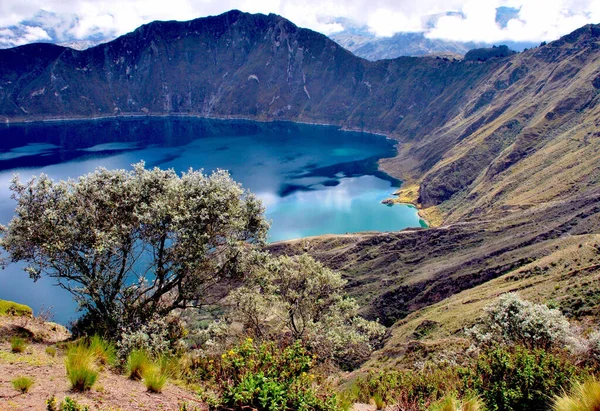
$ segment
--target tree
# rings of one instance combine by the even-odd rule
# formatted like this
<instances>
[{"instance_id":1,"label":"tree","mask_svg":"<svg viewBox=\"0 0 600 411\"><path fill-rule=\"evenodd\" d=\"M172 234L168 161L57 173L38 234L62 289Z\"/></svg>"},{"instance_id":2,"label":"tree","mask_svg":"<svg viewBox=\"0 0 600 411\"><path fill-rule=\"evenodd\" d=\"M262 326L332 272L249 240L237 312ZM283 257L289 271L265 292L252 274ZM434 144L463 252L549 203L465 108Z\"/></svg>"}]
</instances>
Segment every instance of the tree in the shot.
<instances>
[{"instance_id":1,"label":"tree","mask_svg":"<svg viewBox=\"0 0 600 411\"><path fill-rule=\"evenodd\" d=\"M234 307L233 313L255 337L268 339L287 334L294 340L300 340L309 348L323 359L332 359L344 368L354 368L369 357L374 348L382 342L386 329L376 322L366 320L358 315L358 306L355 300L346 296L343 288L346 282L339 273L327 268L307 254L291 257L287 256L271 257L263 261L263 268L255 271L246 280L245 284L233 291L230 297Z\"/></svg>"},{"instance_id":2,"label":"tree","mask_svg":"<svg viewBox=\"0 0 600 411\"><path fill-rule=\"evenodd\" d=\"M226 280L241 276L251 262L255 246L264 244L268 228L261 201L233 181L226 171L219 170L208 176L193 169L179 176L173 170L147 169L142 162L134 165L132 171L99 169L76 180L55 182L43 174L23 184L15 176L10 188L17 203L15 215L7 227L2 227L1 245L8 255L3 258L3 263L22 261L27 263L26 270L35 281L44 275L54 278L59 286L71 292L82 310L108 330L114 330L122 322L142 321L155 314L164 315L173 310L199 306L206 302L212 288Z\"/></svg>"}]
</instances>

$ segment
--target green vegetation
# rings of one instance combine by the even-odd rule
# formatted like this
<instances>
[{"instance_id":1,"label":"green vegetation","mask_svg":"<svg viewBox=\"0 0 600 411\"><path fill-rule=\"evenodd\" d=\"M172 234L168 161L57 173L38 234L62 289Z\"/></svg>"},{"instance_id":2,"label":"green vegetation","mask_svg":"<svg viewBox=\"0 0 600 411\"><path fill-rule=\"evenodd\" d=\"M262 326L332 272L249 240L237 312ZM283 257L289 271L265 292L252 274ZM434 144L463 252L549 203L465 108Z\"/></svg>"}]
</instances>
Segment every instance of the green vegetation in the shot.
<instances>
[{"instance_id":1,"label":"green vegetation","mask_svg":"<svg viewBox=\"0 0 600 411\"><path fill-rule=\"evenodd\" d=\"M14 353L20 353L24 352L27 346L26 342L23 338L15 336L11 338L10 343L11 347L11 351Z\"/></svg>"},{"instance_id":2,"label":"green vegetation","mask_svg":"<svg viewBox=\"0 0 600 411\"><path fill-rule=\"evenodd\" d=\"M126 373L129 378L135 380L141 380L146 372L149 371L152 366L152 362L148 355L146 351L140 350L134 350L129 353L127 358L126 367Z\"/></svg>"},{"instance_id":3,"label":"green vegetation","mask_svg":"<svg viewBox=\"0 0 600 411\"><path fill-rule=\"evenodd\" d=\"M11 301L4 300L0 300L0 316L4 315L23 316L28 316L30 317L34 314L31 308L25 305L16 303Z\"/></svg>"},{"instance_id":4,"label":"green vegetation","mask_svg":"<svg viewBox=\"0 0 600 411\"><path fill-rule=\"evenodd\" d=\"M55 346L47 346L45 350L46 354L47 354L52 357L55 357L57 353L57 350Z\"/></svg>"},{"instance_id":5,"label":"green vegetation","mask_svg":"<svg viewBox=\"0 0 600 411\"><path fill-rule=\"evenodd\" d=\"M72 389L76 391L88 391L94 384L98 376L98 372L95 366L97 359L95 351L91 349L85 342L81 341L70 346L67 351L65 362L67 376L71 384Z\"/></svg>"},{"instance_id":6,"label":"green vegetation","mask_svg":"<svg viewBox=\"0 0 600 411\"><path fill-rule=\"evenodd\" d=\"M246 284L233 292L231 297L236 306L234 313L247 329L257 338L291 335L294 340L300 340L310 350L322 359L331 359L344 369L353 369L366 360L376 346L380 344L385 333L385 328L376 322L368 321L358 316L358 306L354 299L345 296L343 287L346 283L339 274L325 267L306 254L295 257L282 256L270 259L263 270L258 271L251 277L246 280Z\"/></svg>"},{"instance_id":7,"label":"green vegetation","mask_svg":"<svg viewBox=\"0 0 600 411\"><path fill-rule=\"evenodd\" d=\"M89 411L89 406L79 404L77 401L67 396L58 405L56 398L53 396L46 400L46 411Z\"/></svg>"},{"instance_id":8,"label":"green vegetation","mask_svg":"<svg viewBox=\"0 0 600 411\"><path fill-rule=\"evenodd\" d=\"M372 372L365 376L359 377L355 380L353 386L346 395L350 398L352 402L356 401L366 403L373 401L379 403L383 406L398 404L407 407L411 406L420 409L425 409L452 393L464 394L467 390L458 367L447 367L427 363L421 371L409 370L391 370Z\"/></svg>"},{"instance_id":9,"label":"green vegetation","mask_svg":"<svg viewBox=\"0 0 600 411\"><path fill-rule=\"evenodd\" d=\"M384 344L385 327L360 316L357 301L345 294L346 279L305 253L296 256L274 255L261 249L266 228L261 204L221 172L208 177L191 171L179 177L170 171L146 170L138 163L133 172L100 170L76 182L54 183L44 178L24 185L15 180L13 189L21 199L19 217L1 240L6 251L37 258L30 268L65 281L66 263L76 264L62 254L68 249L83 250L101 263L93 267L82 262L70 276L81 277L80 287L72 290L89 314L74 327L83 337L67 346L65 365L73 391L87 391L94 385L101 369L108 367L144 384L149 392L161 393L169 379L195 388L204 402L217 409L296 410L343 410L357 402L421 411L470 410L549 410L555 404L576 403L594 395L591 381L574 386L572 393L559 398L574 382L583 381L600 369L600 331L572 322L559 310L504 292L491 304L484 306L489 297L536 277L540 269L529 267L511 272L512 283L480 291L485 298L454 297L445 307L433 306L395 326L391 334L402 332L409 342L399 350L383 349L373 358L372 353ZM24 214L38 216L39 206L60 221L57 204L83 221L80 225L96 229L94 236L59 224L55 229L64 231L65 243L59 243L48 228L39 231L40 243L23 244L25 228L37 224ZM132 284L131 253L141 256L138 246L151 250L148 277L140 276ZM463 306L479 308L467 320L456 312ZM54 409L84 409L68 398ZM595 245L580 255L590 263L599 251ZM347 382L340 371L355 370L371 360ZM204 235L199 249L191 246L193 236ZM87 214L90 208L104 216L105 222ZM91 326L111 340L87 333ZM128 228L127 232L105 225L107 221ZM84 195L92 205L84 207L77 201ZM14 337L11 346L24 346L24 340ZM594 308L569 306L571 313ZM129 202L121 202L118 191L124 190ZM47 355L56 356L56 347L47 347ZM91 272L103 281L93 281L86 276ZM203 228L187 229L193 223ZM194 194L196 200L182 199Z\"/></svg>"},{"instance_id":10,"label":"green vegetation","mask_svg":"<svg viewBox=\"0 0 600 411\"><path fill-rule=\"evenodd\" d=\"M242 343L218 356L197 359L192 367L193 377L209 384L219 393L216 405L231 408L251 407L262 410L336 410L337 399L315 372L316 359L298 342L283 348L272 342L259 344L248 338Z\"/></svg>"},{"instance_id":11,"label":"green vegetation","mask_svg":"<svg viewBox=\"0 0 600 411\"><path fill-rule=\"evenodd\" d=\"M552 397L568 389L572 382L580 378L578 369L567 359L563 356L554 355L542 349L535 349L531 350L520 346L513 348L495 348L480 355L476 363L474 371L466 374L469 378L473 389L480 395L489 409L512 411L527 410L548 410L552 402Z\"/></svg>"},{"instance_id":12,"label":"green vegetation","mask_svg":"<svg viewBox=\"0 0 600 411\"><path fill-rule=\"evenodd\" d=\"M142 371L144 372L142 374L144 384L149 392L160 393L162 390L168 379L166 372L157 364L153 364Z\"/></svg>"},{"instance_id":13,"label":"green vegetation","mask_svg":"<svg viewBox=\"0 0 600 411\"><path fill-rule=\"evenodd\" d=\"M105 340L97 335L95 335L90 338L89 344L89 348L94 354L98 363L102 365L107 365L112 366L116 364L117 358L117 351L115 345Z\"/></svg>"},{"instance_id":14,"label":"green vegetation","mask_svg":"<svg viewBox=\"0 0 600 411\"><path fill-rule=\"evenodd\" d=\"M33 380L31 378L27 377L19 377L17 378L12 380L11 382L15 390L16 390L22 393L27 393L33 384Z\"/></svg>"}]
</instances>

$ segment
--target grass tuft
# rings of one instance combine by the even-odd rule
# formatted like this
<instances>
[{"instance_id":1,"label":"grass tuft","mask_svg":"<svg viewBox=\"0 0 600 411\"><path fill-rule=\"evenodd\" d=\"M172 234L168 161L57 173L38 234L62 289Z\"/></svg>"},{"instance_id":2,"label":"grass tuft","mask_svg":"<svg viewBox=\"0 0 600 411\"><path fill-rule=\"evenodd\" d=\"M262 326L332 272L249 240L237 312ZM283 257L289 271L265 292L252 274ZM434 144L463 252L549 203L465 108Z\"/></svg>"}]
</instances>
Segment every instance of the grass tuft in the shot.
<instances>
[{"instance_id":1,"label":"grass tuft","mask_svg":"<svg viewBox=\"0 0 600 411\"><path fill-rule=\"evenodd\" d=\"M167 375L165 371L161 369L161 367L155 364L147 368L143 373L143 380L146 387L149 392L160 393L162 389L167 381Z\"/></svg>"},{"instance_id":2,"label":"grass tuft","mask_svg":"<svg viewBox=\"0 0 600 411\"><path fill-rule=\"evenodd\" d=\"M129 378L135 380L139 380L143 378L144 373L150 369L152 365L152 363L148 355L145 351L141 350L132 350L127 359L126 367L126 371Z\"/></svg>"},{"instance_id":3,"label":"grass tuft","mask_svg":"<svg viewBox=\"0 0 600 411\"><path fill-rule=\"evenodd\" d=\"M95 368L96 356L94 352L84 344L80 342L68 348L65 362L68 378L71 384L72 389L76 391L85 391L90 389L94 384L98 376L98 372Z\"/></svg>"},{"instance_id":4,"label":"grass tuft","mask_svg":"<svg viewBox=\"0 0 600 411\"><path fill-rule=\"evenodd\" d=\"M382 410L386 407L386 403L381 394L377 393L376 392L373 396L372 400L377 410Z\"/></svg>"},{"instance_id":5,"label":"grass tuft","mask_svg":"<svg viewBox=\"0 0 600 411\"><path fill-rule=\"evenodd\" d=\"M14 353L21 353L25 351L27 345L24 339L20 337L13 337L10 342L11 344L11 351Z\"/></svg>"},{"instance_id":6,"label":"grass tuft","mask_svg":"<svg viewBox=\"0 0 600 411\"><path fill-rule=\"evenodd\" d=\"M109 365L111 366L115 364L117 360L116 348L113 344L103 339L99 335L95 335L90 338L89 345L90 350L94 353L99 364L104 365Z\"/></svg>"},{"instance_id":7,"label":"grass tuft","mask_svg":"<svg viewBox=\"0 0 600 411\"><path fill-rule=\"evenodd\" d=\"M576 383L569 394L566 394L560 397L556 397L552 409L554 411L594 411L600 409L600 382L593 379L591 379L582 383Z\"/></svg>"},{"instance_id":8,"label":"grass tuft","mask_svg":"<svg viewBox=\"0 0 600 411\"><path fill-rule=\"evenodd\" d=\"M484 408L482 403L480 399L476 397L461 402L453 396L451 395L444 398L429 409L432 411L482 411Z\"/></svg>"},{"instance_id":9,"label":"grass tuft","mask_svg":"<svg viewBox=\"0 0 600 411\"><path fill-rule=\"evenodd\" d=\"M45 350L46 354L47 354L52 357L55 357L57 353L57 350L55 346L48 346Z\"/></svg>"},{"instance_id":10,"label":"grass tuft","mask_svg":"<svg viewBox=\"0 0 600 411\"><path fill-rule=\"evenodd\" d=\"M27 393L33 384L33 380L31 378L25 377L19 377L11 381L12 384L15 390L19 391L22 393Z\"/></svg>"}]
</instances>

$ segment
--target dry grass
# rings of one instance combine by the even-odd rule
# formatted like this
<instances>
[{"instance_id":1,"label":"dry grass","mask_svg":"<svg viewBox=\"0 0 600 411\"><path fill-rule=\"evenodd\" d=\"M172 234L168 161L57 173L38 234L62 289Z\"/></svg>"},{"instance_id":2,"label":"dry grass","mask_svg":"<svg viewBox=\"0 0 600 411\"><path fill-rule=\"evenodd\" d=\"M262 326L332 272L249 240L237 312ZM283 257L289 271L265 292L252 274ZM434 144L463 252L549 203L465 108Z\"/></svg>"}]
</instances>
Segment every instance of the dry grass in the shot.
<instances>
[{"instance_id":1,"label":"dry grass","mask_svg":"<svg viewBox=\"0 0 600 411\"><path fill-rule=\"evenodd\" d=\"M11 339L10 343L11 345L11 349L12 353L22 353L26 350L27 345L24 339L16 336Z\"/></svg>"},{"instance_id":2,"label":"dry grass","mask_svg":"<svg viewBox=\"0 0 600 411\"><path fill-rule=\"evenodd\" d=\"M397 197L393 199L395 202L409 204L417 205L419 196L419 190L420 186L416 184L412 184L403 186L393 194Z\"/></svg>"},{"instance_id":3,"label":"dry grass","mask_svg":"<svg viewBox=\"0 0 600 411\"><path fill-rule=\"evenodd\" d=\"M415 338L415 332L420 325L428 321L434 322L439 325L419 341L420 348L419 355L430 355L449 350L452 345L457 345L458 352L463 348L460 336L464 329L476 323L483 313L483 308L500 295L509 292L518 292L523 298L536 302L551 302L563 311L576 318L600 317L600 254L595 245L600 244L600 234L570 237L549 243L546 256L500 277L473 288L461 292L443 301L414 312L393 326L391 330L392 334L383 349L377 352L367 364L366 368L377 368L391 363L395 364L396 358L403 356L402 362L414 361L415 351L406 356L407 348Z\"/></svg>"},{"instance_id":4,"label":"dry grass","mask_svg":"<svg viewBox=\"0 0 600 411\"><path fill-rule=\"evenodd\" d=\"M186 402L189 410L208 410L207 406L200 401L194 391L176 386L168 382L163 386L160 394L149 393L143 383L131 380L107 368L99 372L96 383L91 390L82 393L73 391L66 375L65 356L61 349L54 358L45 352L49 342L32 342L25 353L11 354L9 342L0 340L0 373L3 377L0 382L0 411L17 411L45 409L43 404L53 393L59 402L66 397L70 397L83 405L89 406L91 410L122 411L179 411L179 403ZM11 381L22 376L26 376L33 379L34 383L26 394L17 394ZM11 330L10 324L21 325L19 317L2 317L5 321L2 330ZM55 336L49 336L53 343Z\"/></svg>"},{"instance_id":5,"label":"dry grass","mask_svg":"<svg viewBox=\"0 0 600 411\"><path fill-rule=\"evenodd\" d=\"M582 383L575 383L570 393L556 398L553 407L553 411L595 411L600 409L600 382L593 380L589 380Z\"/></svg>"}]
</instances>

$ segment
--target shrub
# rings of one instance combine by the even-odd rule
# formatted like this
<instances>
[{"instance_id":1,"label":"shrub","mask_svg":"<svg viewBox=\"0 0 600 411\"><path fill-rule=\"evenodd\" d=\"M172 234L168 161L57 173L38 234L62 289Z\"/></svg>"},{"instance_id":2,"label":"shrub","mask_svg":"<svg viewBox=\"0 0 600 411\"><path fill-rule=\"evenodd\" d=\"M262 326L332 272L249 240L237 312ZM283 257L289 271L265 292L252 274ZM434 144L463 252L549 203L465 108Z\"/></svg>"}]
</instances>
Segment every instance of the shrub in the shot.
<instances>
[{"instance_id":1,"label":"shrub","mask_svg":"<svg viewBox=\"0 0 600 411\"><path fill-rule=\"evenodd\" d=\"M95 368L95 363L97 358L94 351L91 350L87 345L82 342L80 342L69 347L67 351L67 355L65 361L66 369L68 378L71 384L72 389L78 391L85 391L90 389L94 384L98 376L98 372Z\"/></svg>"},{"instance_id":2,"label":"shrub","mask_svg":"<svg viewBox=\"0 0 600 411\"><path fill-rule=\"evenodd\" d=\"M148 355L145 351L141 350L132 350L129 354L126 365L126 372L129 378L134 380L138 380L142 379L145 372L149 370L152 365L151 361Z\"/></svg>"},{"instance_id":3,"label":"shrub","mask_svg":"<svg viewBox=\"0 0 600 411\"><path fill-rule=\"evenodd\" d=\"M356 379L350 393L346 393L356 402L369 403L372 399L383 404L399 404L406 407L416 407L423 410L451 393L463 393L465 389L459 370L454 367L446 367L430 364L426 364L424 368L419 371L407 370L371 372L365 376Z\"/></svg>"},{"instance_id":4,"label":"shrub","mask_svg":"<svg viewBox=\"0 0 600 411\"><path fill-rule=\"evenodd\" d=\"M480 355L474 368L465 371L464 375L467 385L471 386L478 392L488 409L495 410L515 411L522 410L548 410L552 401L552 396L561 392L570 385L572 381L579 377L576 367L564 358L549 353L541 349L532 350L518 346L514 348L496 347Z\"/></svg>"},{"instance_id":5,"label":"shrub","mask_svg":"<svg viewBox=\"0 0 600 411\"><path fill-rule=\"evenodd\" d=\"M149 392L160 393L163 387L167 381L167 374L158 364L154 364L144 370L143 375L143 380L146 387Z\"/></svg>"},{"instance_id":6,"label":"shrub","mask_svg":"<svg viewBox=\"0 0 600 411\"><path fill-rule=\"evenodd\" d=\"M177 318L167 318L154 316L150 321L138 326L134 326L124 329L117 344L119 358L126 359L132 350L139 350L144 351L152 357L157 358L167 354L173 354L181 350L182 339L185 334L185 330Z\"/></svg>"},{"instance_id":7,"label":"shrub","mask_svg":"<svg viewBox=\"0 0 600 411\"><path fill-rule=\"evenodd\" d=\"M269 226L260 200L231 179L227 171L218 170L208 176L194 171L178 174L173 170L145 169L144 162L133 165L132 171L99 169L92 173L66 181L55 181L43 174L23 183L16 175L9 186L17 203L14 217L6 227L2 226L0 246L6 252L8 260L25 262L24 270L35 280L47 275L71 293L96 327L95 332L116 334L122 324L129 325L148 320L155 314L163 316L182 307L202 307L212 295L208 290L235 277L242 277L251 269L254 252L265 244ZM93 266L93 276L89 271Z\"/></svg>"},{"instance_id":8,"label":"shrub","mask_svg":"<svg viewBox=\"0 0 600 411\"><path fill-rule=\"evenodd\" d=\"M15 390L19 391L22 393L27 393L33 384L33 380L31 378L25 377L19 377L11 381L12 384Z\"/></svg>"},{"instance_id":9,"label":"shrub","mask_svg":"<svg viewBox=\"0 0 600 411\"><path fill-rule=\"evenodd\" d=\"M82 405L80 404L75 400L67 396L67 398L66 396L62 402L61 402L59 410L62 411L89 411L89 407L86 405Z\"/></svg>"},{"instance_id":10,"label":"shrub","mask_svg":"<svg viewBox=\"0 0 600 411\"><path fill-rule=\"evenodd\" d=\"M273 343L256 344L249 338L245 342L215 358L200 359L196 366L202 369L200 375L213 384L220 394L220 406L233 408L250 407L262 410L266 409L277 410L336 410L336 397L331 391L318 381L318 377L312 373L315 360L299 342L281 348Z\"/></svg>"},{"instance_id":11,"label":"shrub","mask_svg":"<svg viewBox=\"0 0 600 411\"><path fill-rule=\"evenodd\" d=\"M24 339L20 337L13 337L10 342L11 346L11 351L14 353L21 353L25 351L27 345Z\"/></svg>"},{"instance_id":12,"label":"shrub","mask_svg":"<svg viewBox=\"0 0 600 411\"><path fill-rule=\"evenodd\" d=\"M542 304L536 304L523 300L516 293L507 293L485 308L486 314L482 325L469 330L470 334L480 345L491 346L495 344L515 345L521 345L528 348L541 348L545 349L571 347L577 343L577 339L568 319L558 310L549 308Z\"/></svg>"},{"instance_id":13,"label":"shrub","mask_svg":"<svg viewBox=\"0 0 600 411\"><path fill-rule=\"evenodd\" d=\"M89 411L89 407L87 405L83 405L79 404L76 400L72 399L68 396L63 399L60 404L57 404L57 401L54 395L46 400L46 411Z\"/></svg>"},{"instance_id":14,"label":"shrub","mask_svg":"<svg viewBox=\"0 0 600 411\"><path fill-rule=\"evenodd\" d=\"M50 355L51 357L55 357L57 353L57 350L55 346L48 346L45 350L46 354Z\"/></svg>"},{"instance_id":15,"label":"shrub","mask_svg":"<svg viewBox=\"0 0 600 411\"><path fill-rule=\"evenodd\" d=\"M95 356L97 361L102 365L115 365L117 357L116 353L117 353L115 346L111 343L103 339L99 335L95 335L90 338L89 343L89 349L93 352Z\"/></svg>"}]
</instances>

